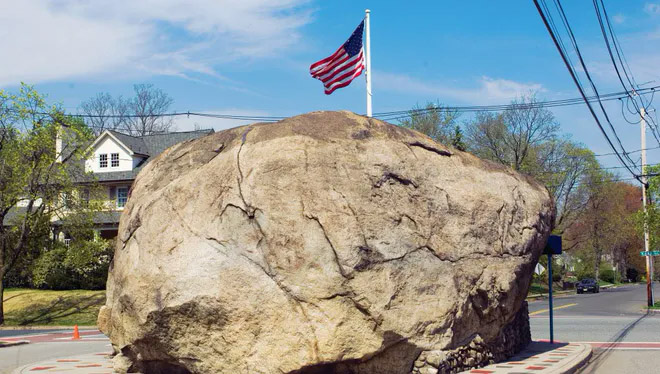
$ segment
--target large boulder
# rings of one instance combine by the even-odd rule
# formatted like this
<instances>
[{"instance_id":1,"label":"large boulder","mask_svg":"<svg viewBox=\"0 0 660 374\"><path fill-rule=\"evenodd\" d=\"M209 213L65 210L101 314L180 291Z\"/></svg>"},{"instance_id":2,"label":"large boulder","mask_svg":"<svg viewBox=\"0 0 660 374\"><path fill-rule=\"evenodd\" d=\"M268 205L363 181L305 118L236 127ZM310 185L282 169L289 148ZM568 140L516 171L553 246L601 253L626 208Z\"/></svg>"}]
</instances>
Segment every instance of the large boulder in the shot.
<instances>
[{"instance_id":1,"label":"large boulder","mask_svg":"<svg viewBox=\"0 0 660 374\"><path fill-rule=\"evenodd\" d=\"M521 313L532 271L551 229L555 211L546 189L537 182L505 168L442 145L417 132L346 112L314 112L270 124L256 124L224 131L171 147L146 166L137 178L121 220L114 262L108 279L107 302L99 317L101 329L109 335L116 352L115 369L151 373L349 373L388 374L450 372L479 365L516 350L529 339L528 320Z\"/></svg>"}]
</instances>

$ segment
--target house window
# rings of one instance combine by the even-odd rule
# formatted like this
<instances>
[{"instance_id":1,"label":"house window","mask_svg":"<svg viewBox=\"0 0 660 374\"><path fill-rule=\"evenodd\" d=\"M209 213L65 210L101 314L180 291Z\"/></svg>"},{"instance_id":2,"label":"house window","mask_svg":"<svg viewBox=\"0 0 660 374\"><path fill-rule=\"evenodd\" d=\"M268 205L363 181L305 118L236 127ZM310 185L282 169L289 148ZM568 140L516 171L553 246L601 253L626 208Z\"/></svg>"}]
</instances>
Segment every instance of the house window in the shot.
<instances>
[{"instance_id":1,"label":"house window","mask_svg":"<svg viewBox=\"0 0 660 374\"><path fill-rule=\"evenodd\" d=\"M119 167L119 153L112 153L111 156L111 167Z\"/></svg>"},{"instance_id":2,"label":"house window","mask_svg":"<svg viewBox=\"0 0 660 374\"><path fill-rule=\"evenodd\" d=\"M62 197L63 199L63 205L65 209L69 209L73 208L73 198L70 192L64 192Z\"/></svg>"},{"instance_id":3,"label":"house window","mask_svg":"<svg viewBox=\"0 0 660 374\"><path fill-rule=\"evenodd\" d=\"M120 187L118 188L117 189L117 207L122 209L125 205L128 197L128 188L126 187Z\"/></svg>"},{"instance_id":4,"label":"house window","mask_svg":"<svg viewBox=\"0 0 660 374\"><path fill-rule=\"evenodd\" d=\"M108 158L107 154L100 154L99 157L99 167L102 168L106 168L108 165Z\"/></svg>"},{"instance_id":5,"label":"house window","mask_svg":"<svg viewBox=\"0 0 660 374\"><path fill-rule=\"evenodd\" d=\"M90 195L90 190L87 188L86 188L81 191L81 197L82 205L85 207L89 207Z\"/></svg>"}]
</instances>

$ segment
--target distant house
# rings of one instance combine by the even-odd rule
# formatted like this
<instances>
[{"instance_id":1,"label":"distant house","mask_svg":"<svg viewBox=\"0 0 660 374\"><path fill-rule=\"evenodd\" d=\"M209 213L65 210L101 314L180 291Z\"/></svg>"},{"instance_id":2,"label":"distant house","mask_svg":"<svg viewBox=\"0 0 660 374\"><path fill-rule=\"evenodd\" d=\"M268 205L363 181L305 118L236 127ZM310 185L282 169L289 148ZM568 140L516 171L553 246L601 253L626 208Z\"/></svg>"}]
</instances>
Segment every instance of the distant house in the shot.
<instances>
[{"instance_id":1,"label":"distant house","mask_svg":"<svg viewBox=\"0 0 660 374\"><path fill-rule=\"evenodd\" d=\"M129 192L133 182L141 169L153 159L169 147L181 142L202 137L215 131L211 129L183 132L175 132L138 136L132 136L115 131L109 130L104 131L90 146L91 157L85 161L85 172L91 172L92 178L76 181L80 186L81 193L89 198L89 190L85 191L84 184L99 183L102 190L107 191L107 199L104 205L107 210L97 213L94 219L95 228L102 238L111 239L117 236L120 215L129 197ZM58 221L53 222L55 235L64 241L68 240L66 233L58 231Z\"/></svg>"}]
</instances>

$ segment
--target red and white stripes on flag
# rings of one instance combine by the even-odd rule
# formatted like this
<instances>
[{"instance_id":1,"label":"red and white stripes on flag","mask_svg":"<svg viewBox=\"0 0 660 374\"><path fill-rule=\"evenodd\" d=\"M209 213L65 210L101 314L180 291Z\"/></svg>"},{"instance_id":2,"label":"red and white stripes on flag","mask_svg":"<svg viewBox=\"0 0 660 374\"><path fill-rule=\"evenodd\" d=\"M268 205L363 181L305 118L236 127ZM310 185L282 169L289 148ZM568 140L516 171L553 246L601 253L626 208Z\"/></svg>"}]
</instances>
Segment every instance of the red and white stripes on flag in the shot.
<instances>
[{"instance_id":1,"label":"red and white stripes on flag","mask_svg":"<svg viewBox=\"0 0 660 374\"><path fill-rule=\"evenodd\" d=\"M310 73L313 77L322 81L325 88L325 94L329 95L337 89L349 85L353 79L360 75L365 68L365 59L362 44L364 20L355 30L349 39L334 53L330 56L316 62L310 66Z\"/></svg>"}]
</instances>

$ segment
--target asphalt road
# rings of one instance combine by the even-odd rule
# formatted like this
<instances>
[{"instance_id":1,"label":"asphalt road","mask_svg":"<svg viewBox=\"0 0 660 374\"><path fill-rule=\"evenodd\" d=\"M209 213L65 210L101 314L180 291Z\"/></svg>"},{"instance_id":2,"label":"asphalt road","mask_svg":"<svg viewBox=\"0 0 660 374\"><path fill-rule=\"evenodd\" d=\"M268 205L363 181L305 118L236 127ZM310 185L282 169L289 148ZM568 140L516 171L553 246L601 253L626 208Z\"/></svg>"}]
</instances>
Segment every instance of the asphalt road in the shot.
<instances>
[{"instance_id":1,"label":"asphalt road","mask_svg":"<svg viewBox=\"0 0 660 374\"><path fill-rule=\"evenodd\" d=\"M639 372L658 373L660 365L660 313L647 313L644 308L646 304L646 285L631 285L608 290L603 290L598 294L585 294L564 296L554 299L554 337L556 341L585 342L591 343L594 348L594 355L590 363L581 373L586 374L614 374ZM533 339L549 339L548 300L530 302L530 323ZM660 291L656 284L656 292Z\"/></svg>"},{"instance_id":2,"label":"asphalt road","mask_svg":"<svg viewBox=\"0 0 660 374\"><path fill-rule=\"evenodd\" d=\"M16 336L41 334L57 332L61 332L68 331L65 329L8 329L6 330L0 330L0 338Z\"/></svg>"},{"instance_id":3,"label":"asphalt road","mask_svg":"<svg viewBox=\"0 0 660 374\"><path fill-rule=\"evenodd\" d=\"M28 344L0 348L0 374L10 374L15 369L22 366L54 358L62 358L89 353L106 353L111 351L109 340L96 330L81 330L82 339L77 341L71 340L71 329L67 330L0 330L0 336L6 340L18 339L32 341Z\"/></svg>"},{"instance_id":4,"label":"asphalt road","mask_svg":"<svg viewBox=\"0 0 660 374\"><path fill-rule=\"evenodd\" d=\"M615 374L639 372L660 373L660 313L648 314L643 310L646 303L645 285L632 285L604 291L598 294L569 295L556 298L554 303L555 341L590 342L594 348L594 355L590 363L581 373L586 374ZM84 338L80 341L72 341L68 338L71 331L63 331L43 330L0 330L0 337L10 340L18 336L32 340L31 344L0 348L0 374L10 373L17 367L52 358L59 358L88 353L110 352L109 341L97 331L80 331ZM529 302L532 338L536 340L549 339L548 300Z\"/></svg>"}]
</instances>

